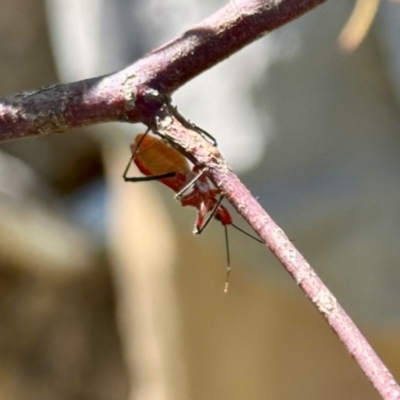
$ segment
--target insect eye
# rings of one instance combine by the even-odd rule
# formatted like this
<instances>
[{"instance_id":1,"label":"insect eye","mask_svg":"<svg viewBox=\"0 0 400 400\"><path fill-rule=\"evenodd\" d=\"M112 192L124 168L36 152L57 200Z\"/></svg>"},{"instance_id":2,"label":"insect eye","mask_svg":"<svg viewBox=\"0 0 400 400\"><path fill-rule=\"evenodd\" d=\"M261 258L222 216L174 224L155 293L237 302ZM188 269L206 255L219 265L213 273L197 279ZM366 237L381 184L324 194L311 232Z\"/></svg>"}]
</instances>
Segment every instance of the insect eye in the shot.
<instances>
[{"instance_id":1,"label":"insect eye","mask_svg":"<svg viewBox=\"0 0 400 400\"><path fill-rule=\"evenodd\" d=\"M215 219L221 222L221 217L218 212L217 212L214 216Z\"/></svg>"}]
</instances>

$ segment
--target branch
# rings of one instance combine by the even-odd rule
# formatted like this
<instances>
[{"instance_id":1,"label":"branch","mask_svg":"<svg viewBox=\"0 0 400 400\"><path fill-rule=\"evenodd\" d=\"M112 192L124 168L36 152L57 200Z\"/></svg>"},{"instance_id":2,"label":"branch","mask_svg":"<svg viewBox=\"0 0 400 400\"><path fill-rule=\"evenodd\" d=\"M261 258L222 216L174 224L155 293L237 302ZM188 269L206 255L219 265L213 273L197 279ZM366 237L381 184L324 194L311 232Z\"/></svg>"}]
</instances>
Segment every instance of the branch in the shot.
<instances>
[{"instance_id":1,"label":"branch","mask_svg":"<svg viewBox=\"0 0 400 400\"><path fill-rule=\"evenodd\" d=\"M0 142L35 135L45 135L63 132L75 127L114 121L146 122L152 112L145 101L150 91L160 97L171 95L178 88L197 75L218 63L265 34L297 18L327 0L234 0L207 19L171 42L152 52L137 62L123 70L110 75L64 85L56 85L31 92L22 93L12 97L0 99Z\"/></svg>"},{"instance_id":2,"label":"branch","mask_svg":"<svg viewBox=\"0 0 400 400\"><path fill-rule=\"evenodd\" d=\"M104 122L116 121L145 122L155 131L166 138L196 164L207 167L209 177L259 235L296 281L308 297L322 314L382 397L387 400L400 398L400 389L387 369L334 297L317 276L310 266L281 230L255 200L232 172L218 150L207 142L168 105L169 97L174 91L192 78L226 58L256 39L298 17L327 0L234 0L211 17L173 41L150 53L145 57L122 71L106 76L65 85L58 85L6 98L0 99L0 142L35 135L44 135L63 132L75 127Z\"/></svg>"},{"instance_id":3,"label":"branch","mask_svg":"<svg viewBox=\"0 0 400 400\"><path fill-rule=\"evenodd\" d=\"M207 168L207 174L213 182L236 209L263 240L271 251L294 279L309 299L323 316L383 399L392 400L400 398L400 388L391 374L354 323L308 263L282 230L263 209L234 173L230 170L229 166L217 148L204 139L175 109L166 104L156 116L151 128L165 138L189 158L194 164Z\"/></svg>"}]
</instances>

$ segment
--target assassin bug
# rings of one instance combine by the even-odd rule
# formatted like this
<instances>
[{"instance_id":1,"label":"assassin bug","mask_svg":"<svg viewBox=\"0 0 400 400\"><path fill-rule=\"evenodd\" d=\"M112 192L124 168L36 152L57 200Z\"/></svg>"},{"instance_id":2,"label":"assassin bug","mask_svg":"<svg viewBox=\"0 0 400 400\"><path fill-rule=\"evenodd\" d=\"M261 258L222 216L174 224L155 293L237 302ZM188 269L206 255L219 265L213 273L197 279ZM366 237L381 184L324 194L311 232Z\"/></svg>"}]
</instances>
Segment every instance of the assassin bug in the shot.
<instances>
[{"instance_id":1,"label":"assassin bug","mask_svg":"<svg viewBox=\"0 0 400 400\"><path fill-rule=\"evenodd\" d=\"M263 243L260 239L248 233L233 223L230 213L221 203L224 197L220 190L213 187L205 172L197 166L190 167L188 161L179 151L165 143L162 139L149 135L149 129L143 134L137 135L134 142L131 146L132 155L124 172L123 177L125 182L137 182L158 180L176 193L175 198L180 200L182 206L192 206L198 210L194 228L194 234L200 234L206 227L213 217L224 225L227 257L227 271L224 291L227 293L230 273L230 256L227 226L230 225L256 241ZM127 174L133 161L144 176L140 177L128 177ZM215 143L214 139L201 129L201 134L206 136Z\"/></svg>"}]
</instances>

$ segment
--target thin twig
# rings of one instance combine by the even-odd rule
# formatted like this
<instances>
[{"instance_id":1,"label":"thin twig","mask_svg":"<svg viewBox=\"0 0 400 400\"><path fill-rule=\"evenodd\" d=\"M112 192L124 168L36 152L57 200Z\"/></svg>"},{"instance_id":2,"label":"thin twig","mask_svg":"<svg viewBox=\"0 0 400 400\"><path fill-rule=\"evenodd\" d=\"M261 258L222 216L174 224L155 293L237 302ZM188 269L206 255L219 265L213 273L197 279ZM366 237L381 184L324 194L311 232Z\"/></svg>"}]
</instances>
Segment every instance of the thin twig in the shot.
<instances>
[{"instance_id":1,"label":"thin twig","mask_svg":"<svg viewBox=\"0 0 400 400\"><path fill-rule=\"evenodd\" d=\"M264 241L267 246L294 279L309 299L323 316L383 399L388 400L400 399L400 388L391 374L354 323L302 255L294 246L283 231L272 219L230 169L227 163L218 150L203 138L195 131L180 123L181 116L175 117L176 110L167 105L158 115L153 128L180 150L197 165L206 166L208 175L217 187L221 189L224 195Z\"/></svg>"}]
</instances>

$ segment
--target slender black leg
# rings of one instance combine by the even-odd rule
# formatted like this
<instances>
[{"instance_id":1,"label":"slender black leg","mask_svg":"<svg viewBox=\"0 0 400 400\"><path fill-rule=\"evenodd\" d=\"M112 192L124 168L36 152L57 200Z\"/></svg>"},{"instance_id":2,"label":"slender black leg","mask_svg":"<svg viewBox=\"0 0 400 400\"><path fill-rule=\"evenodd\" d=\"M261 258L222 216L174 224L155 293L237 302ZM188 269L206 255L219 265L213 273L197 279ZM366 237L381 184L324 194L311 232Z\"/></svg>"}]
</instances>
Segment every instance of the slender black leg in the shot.
<instances>
[{"instance_id":1,"label":"slender black leg","mask_svg":"<svg viewBox=\"0 0 400 400\"><path fill-rule=\"evenodd\" d=\"M186 191L192 188L197 181L206 171L206 169L204 169L199 173L187 184L175 195L175 199L179 200Z\"/></svg>"},{"instance_id":2,"label":"slender black leg","mask_svg":"<svg viewBox=\"0 0 400 400\"><path fill-rule=\"evenodd\" d=\"M194 233L198 235L202 233L203 231L207 226L211 220L215 215L215 214L219 207L224 197L225 196L221 195L213 209L211 211L208 217L201 227L199 229L196 225Z\"/></svg>"},{"instance_id":3,"label":"slender black leg","mask_svg":"<svg viewBox=\"0 0 400 400\"><path fill-rule=\"evenodd\" d=\"M204 130L193 123L187 120L178 112L177 108L172 106L171 101L168 101L170 107L172 107L174 111L172 114L177 118L179 122L180 122L186 127L190 129L194 130L207 140L215 147L217 146L217 142L215 138L210 134Z\"/></svg>"},{"instance_id":4,"label":"slender black leg","mask_svg":"<svg viewBox=\"0 0 400 400\"><path fill-rule=\"evenodd\" d=\"M173 177L176 175L176 172L169 172L169 173L158 175L149 176L135 177L126 177L124 174L124 178L123 176L125 182L136 182L151 181L163 179Z\"/></svg>"},{"instance_id":5,"label":"slender black leg","mask_svg":"<svg viewBox=\"0 0 400 400\"><path fill-rule=\"evenodd\" d=\"M206 131L196 125L193 124L193 126L198 133L204 138L210 142L214 147L217 147L217 142L215 138L210 134Z\"/></svg>"},{"instance_id":6,"label":"slender black leg","mask_svg":"<svg viewBox=\"0 0 400 400\"><path fill-rule=\"evenodd\" d=\"M134 152L130 158L123 175L123 178L125 182L135 182L150 181L173 177L176 175L176 172L171 172L163 174L150 176L134 177L128 177L127 174L140 146L146 136L150 130L151 129L147 129L147 130L137 145L134 151Z\"/></svg>"}]
</instances>

